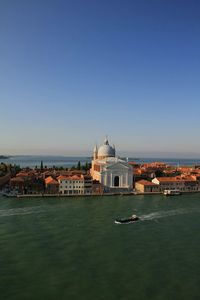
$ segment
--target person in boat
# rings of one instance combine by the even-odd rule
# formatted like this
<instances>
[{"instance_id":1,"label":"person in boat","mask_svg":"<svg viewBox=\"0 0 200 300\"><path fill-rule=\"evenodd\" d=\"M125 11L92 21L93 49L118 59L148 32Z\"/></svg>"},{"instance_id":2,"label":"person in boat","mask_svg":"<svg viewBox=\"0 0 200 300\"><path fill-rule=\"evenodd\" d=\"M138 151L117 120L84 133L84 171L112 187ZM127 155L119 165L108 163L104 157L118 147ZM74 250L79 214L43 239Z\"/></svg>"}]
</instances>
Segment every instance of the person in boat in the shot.
<instances>
[{"instance_id":1,"label":"person in boat","mask_svg":"<svg viewBox=\"0 0 200 300\"><path fill-rule=\"evenodd\" d=\"M136 221L139 220L139 217L135 216L137 215L132 215L130 218L130 220Z\"/></svg>"},{"instance_id":2,"label":"person in boat","mask_svg":"<svg viewBox=\"0 0 200 300\"><path fill-rule=\"evenodd\" d=\"M136 218L136 215L133 215L129 218L134 219Z\"/></svg>"}]
</instances>

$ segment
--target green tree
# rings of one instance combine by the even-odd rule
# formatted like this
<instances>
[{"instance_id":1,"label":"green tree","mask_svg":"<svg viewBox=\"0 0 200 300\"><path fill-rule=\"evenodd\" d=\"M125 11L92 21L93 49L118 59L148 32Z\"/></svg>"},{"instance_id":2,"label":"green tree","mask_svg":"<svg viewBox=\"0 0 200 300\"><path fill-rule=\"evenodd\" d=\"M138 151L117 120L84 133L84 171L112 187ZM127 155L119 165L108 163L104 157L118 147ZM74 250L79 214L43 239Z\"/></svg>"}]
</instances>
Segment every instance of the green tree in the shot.
<instances>
[{"instance_id":1,"label":"green tree","mask_svg":"<svg viewBox=\"0 0 200 300\"><path fill-rule=\"evenodd\" d=\"M163 172L162 171L158 169L158 170L155 171L155 176L158 177L162 177L163 176Z\"/></svg>"},{"instance_id":2,"label":"green tree","mask_svg":"<svg viewBox=\"0 0 200 300\"><path fill-rule=\"evenodd\" d=\"M43 161L41 161L41 164L40 169L43 170L44 169L43 165Z\"/></svg>"},{"instance_id":3,"label":"green tree","mask_svg":"<svg viewBox=\"0 0 200 300\"><path fill-rule=\"evenodd\" d=\"M77 168L77 170L81 170L81 165L80 161L78 161Z\"/></svg>"}]
</instances>

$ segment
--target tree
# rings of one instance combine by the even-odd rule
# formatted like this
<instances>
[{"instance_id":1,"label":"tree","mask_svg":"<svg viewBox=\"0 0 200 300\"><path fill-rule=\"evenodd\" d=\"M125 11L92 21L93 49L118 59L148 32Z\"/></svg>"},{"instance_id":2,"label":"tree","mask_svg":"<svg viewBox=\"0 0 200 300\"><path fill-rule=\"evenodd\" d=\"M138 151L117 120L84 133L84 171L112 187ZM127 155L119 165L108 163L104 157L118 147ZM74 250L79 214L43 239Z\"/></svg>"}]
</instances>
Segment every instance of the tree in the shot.
<instances>
[{"instance_id":1,"label":"tree","mask_svg":"<svg viewBox=\"0 0 200 300\"><path fill-rule=\"evenodd\" d=\"M163 172L162 171L158 169L158 170L155 171L155 177L162 177L163 176Z\"/></svg>"},{"instance_id":2,"label":"tree","mask_svg":"<svg viewBox=\"0 0 200 300\"><path fill-rule=\"evenodd\" d=\"M44 167L43 166L43 161L41 161L41 165L40 168L42 171Z\"/></svg>"},{"instance_id":3,"label":"tree","mask_svg":"<svg viewBox=\"0 0 200 300\"><path fill-rule=\"evenodd\" d=\"M78 161L77 168L77 170L81 170L81 165L80 161Z\"/></svg>"},{"instance_id":4,"label":"tree","mask_svg":"<svg viewBox=\"0 0 200 300\"><path fill-rule=\"evenodd\" d=\"M86 162L85 165L84 170L88 171L88 169L89 171L91 167L91 163Z\"/></svg>"}]
</instances>

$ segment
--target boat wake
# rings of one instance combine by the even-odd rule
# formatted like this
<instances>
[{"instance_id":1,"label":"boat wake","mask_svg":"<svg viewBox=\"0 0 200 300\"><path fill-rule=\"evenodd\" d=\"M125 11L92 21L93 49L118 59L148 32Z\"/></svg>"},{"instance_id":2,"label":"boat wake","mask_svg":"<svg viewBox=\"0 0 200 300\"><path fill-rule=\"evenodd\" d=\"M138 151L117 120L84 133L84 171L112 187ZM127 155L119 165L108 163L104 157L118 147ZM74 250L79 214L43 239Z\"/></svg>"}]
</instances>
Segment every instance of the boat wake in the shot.
<instances>
[{"instance_id":1,"label":"boat wake","mask_svg":"<svg viewBox=\"0 0 200 300\"><path fill-rule=\"evenodd\" d=\"M15 216L22 215L33 214L44 213L46 210L46 208L41 206L34 206L36 207L31 207L15 208L3 210L0 210L0 218L3 217Z\"/></svg>"},{"instance_id":2,"label":"boat wake","mask_svg":"<svg viewBox=\"0 0 200 300\"><path fill-rule=\"evenodd\" d=\"M189 209L180 209L164 211L155 212L145 215L140 216L140 220L143 221L152 220L156 219L165 218L167 217L179 215L191 213L199 213L200 211L200 210L199 210L195 208L191 208Z\"/></svg>"}]
</instances>

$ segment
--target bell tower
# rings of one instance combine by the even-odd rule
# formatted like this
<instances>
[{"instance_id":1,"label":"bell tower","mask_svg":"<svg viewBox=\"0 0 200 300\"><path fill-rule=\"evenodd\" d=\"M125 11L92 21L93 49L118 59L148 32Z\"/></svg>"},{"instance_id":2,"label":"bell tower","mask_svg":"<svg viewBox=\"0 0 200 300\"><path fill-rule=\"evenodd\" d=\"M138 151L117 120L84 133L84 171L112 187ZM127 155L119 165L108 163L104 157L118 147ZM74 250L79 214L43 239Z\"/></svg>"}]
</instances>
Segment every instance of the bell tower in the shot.
<instances>
[{"instance_id":1,"label":"bell tower","mask_svg":"<svg viewBox=\"0 0 200 300\"><path fill-rule=\"evenodd\" d=\"M98 152L97 145L95 145L93 152L93 158L95 161L98 157Z\"/></svg>"}]
</instances>

